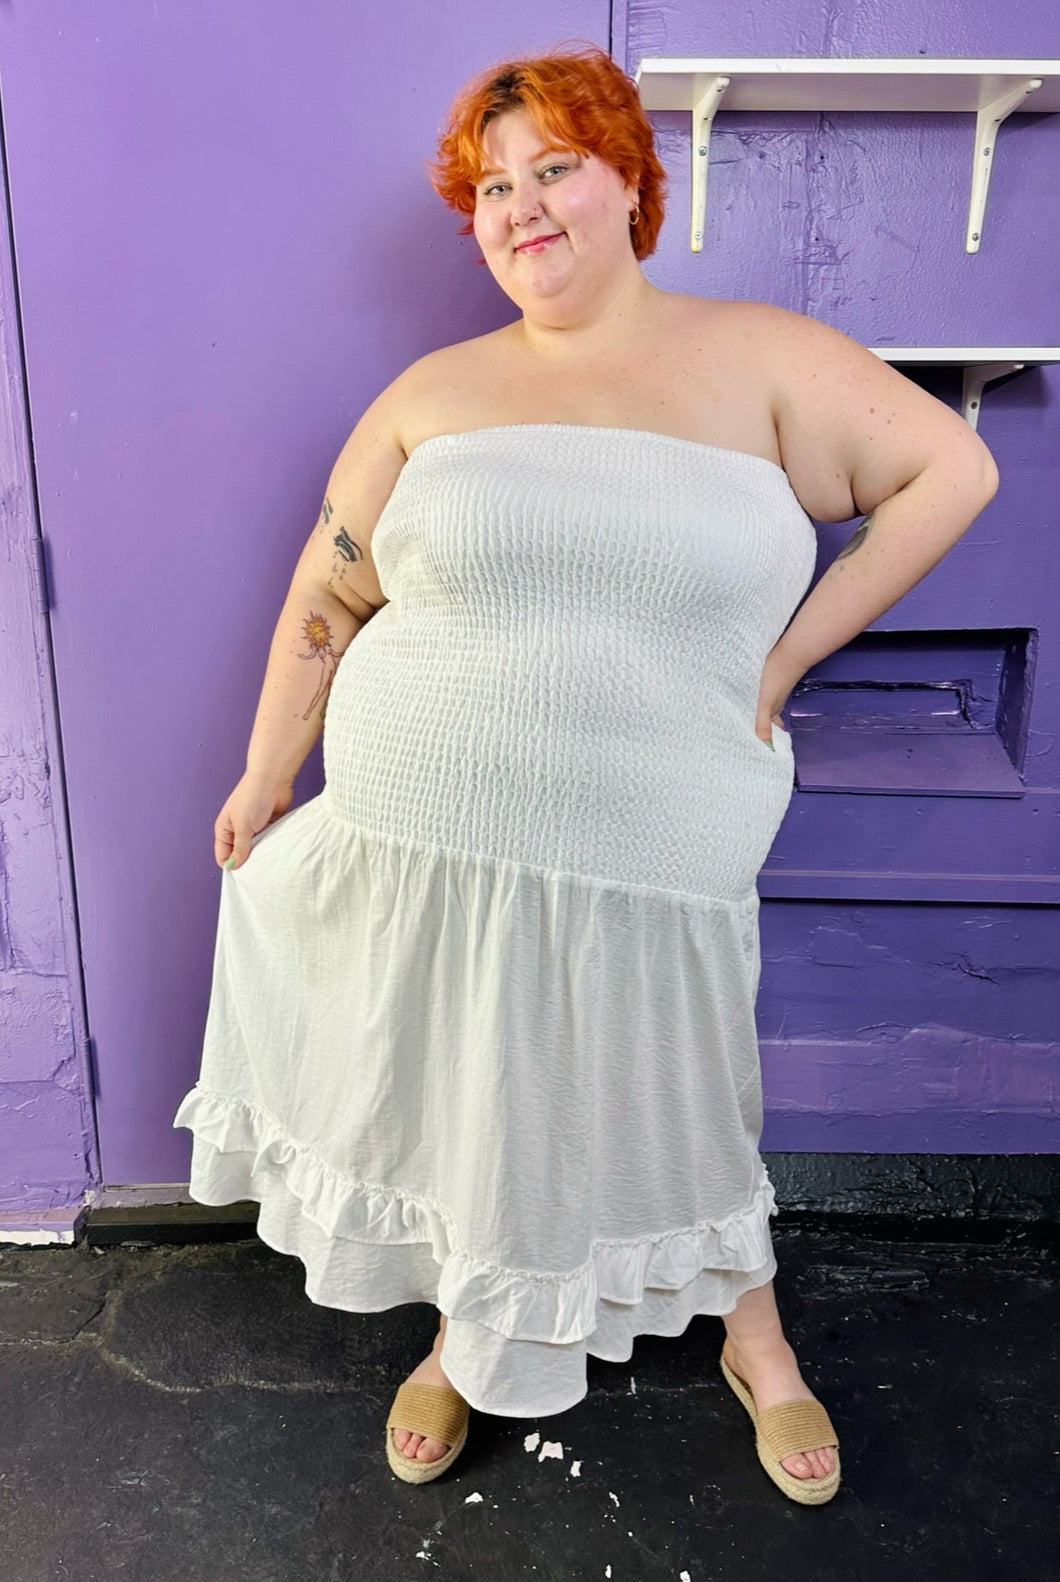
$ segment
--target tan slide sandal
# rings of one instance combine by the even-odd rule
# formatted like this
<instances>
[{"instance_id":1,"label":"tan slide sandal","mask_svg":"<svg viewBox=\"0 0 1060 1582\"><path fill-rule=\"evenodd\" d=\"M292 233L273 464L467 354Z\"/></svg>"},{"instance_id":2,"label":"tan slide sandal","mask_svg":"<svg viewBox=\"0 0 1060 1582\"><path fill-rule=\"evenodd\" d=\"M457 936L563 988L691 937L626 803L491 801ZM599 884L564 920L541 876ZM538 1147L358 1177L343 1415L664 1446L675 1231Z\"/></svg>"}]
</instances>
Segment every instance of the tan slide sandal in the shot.
<instances>
[{"instance_id":1,"label":"tan slide sandal","mask_svg":"<svg viewBox=\"0 0 1060 1582\"><path fill-rule=\"evenodd\" d=\"M386 1423L386 1448L389 1465L398 1477L410 1483L430 1481L445 1472L458 1457L466 1442L470 1409L463 1397L452 1387L405 1381L398 1388ZM393 1442L392 1430L402 1428L449 1445L450 1449L435 1461L422 1461L403 1454Z\"/></svg>"},{"instance_id":2,"label":"tan slide sandal","mask_svg":"<svg viewBox=\"0 0 1060 1582\"><path fill-rule=\"evenodd\" d=\"M720 1364L723 1375L749 1414L755 1427L757 1455L768 1476L793 1501L810 1505L828 1502L837 1491L841 1475L837 1436L827 1412L819 1401L802 1399L776 1403L757 1414L752 1393L746 1383L730 1369L722 1354ZM835 1465L831 1473L824 1477L799 1478L788 1472L780 1463L783 1457L827 1446L834 1447Z\"/></svg>"}]
</instances>

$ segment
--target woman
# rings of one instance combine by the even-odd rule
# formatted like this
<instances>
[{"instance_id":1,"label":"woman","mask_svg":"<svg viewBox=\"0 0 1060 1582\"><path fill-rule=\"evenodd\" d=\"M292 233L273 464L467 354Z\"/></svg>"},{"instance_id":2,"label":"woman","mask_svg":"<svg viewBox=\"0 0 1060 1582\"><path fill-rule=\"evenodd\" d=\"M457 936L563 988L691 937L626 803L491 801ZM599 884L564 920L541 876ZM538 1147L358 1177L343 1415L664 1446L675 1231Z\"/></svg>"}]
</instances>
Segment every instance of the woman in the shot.
<instances>
[{"instance_id":1,"label":"woman","mask_svg":"<svg viewBox=\"0 0 1060 1582\"><path fill-rule=\"evenodd\" d=\"M520 312L505 328L421 357L373 402L342 449L276 628L244 775L215 822L215 857L225 868L203 1071L173 1121L194 1130L192 1195L209 1204L256 1198L262 1240L305 1261L310 1299L357 1312L428 1300L441 1310L433 1351L399 1389L386 1426L389 1463L409 1482L438 1476L463 1448L469 1407L521 1417L561 1412L586 1394L586 1355L627 1361L637 1333L681 1334L697 1312L724 1317L723 1374L754 1419L761 1464L790 1498L820 1504L839 1484L838 1440L783 1334L773 1292L772 1187L758 1151L763 1111L753 1009L760 968L756 879L792 795L794 755L780 711L799 677L875 619L935 564L997 490L990 452L961 419L848 337L786 309L664 292L642 274L662 223L664 174L633 82L592 46L492 68L455 101L431 179L469 223L493 276ZM816 564L812 517L838 521L870 513L803 603ZM295 778L327 709L324 792L289 812Z\"/></svg>"}]
</instances>

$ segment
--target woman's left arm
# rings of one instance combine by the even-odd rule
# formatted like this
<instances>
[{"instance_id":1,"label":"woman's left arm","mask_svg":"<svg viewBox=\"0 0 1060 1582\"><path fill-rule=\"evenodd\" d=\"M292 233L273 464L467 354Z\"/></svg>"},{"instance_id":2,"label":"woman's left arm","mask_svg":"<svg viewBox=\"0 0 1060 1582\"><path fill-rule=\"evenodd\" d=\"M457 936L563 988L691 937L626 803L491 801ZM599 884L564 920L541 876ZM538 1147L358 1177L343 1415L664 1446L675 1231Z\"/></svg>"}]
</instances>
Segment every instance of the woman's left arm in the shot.
<instances>
[{"instance_id":1,"label":"woman's left arm","mask_svg":"<svg viewBox=\"0 0 1060 1582\"><path fill-rule=\"evenodd\" d=\"M819 321L769 306L767 310L774 371L774 414L781 453L792 486L809 514L836 521L862 514L863 521L809 594L770 653L762 684L761 717L776 713L798 679L816 663L851 640L927 574L966 531L998 490L999 474L990 450L964 419L856 341Z\"/></svg>"}]
</instances>

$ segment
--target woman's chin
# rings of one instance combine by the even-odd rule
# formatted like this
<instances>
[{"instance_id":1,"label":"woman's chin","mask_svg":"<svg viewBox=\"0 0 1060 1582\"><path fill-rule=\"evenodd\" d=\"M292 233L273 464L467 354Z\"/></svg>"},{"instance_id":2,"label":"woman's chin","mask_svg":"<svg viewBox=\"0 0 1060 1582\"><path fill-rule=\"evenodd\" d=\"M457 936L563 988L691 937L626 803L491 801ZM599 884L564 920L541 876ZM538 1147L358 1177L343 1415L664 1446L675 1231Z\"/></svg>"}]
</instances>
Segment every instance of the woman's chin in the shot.
<instances>
[{"instance_id":1,"label":"woman's chin","mask_svg":"<svg viewBox=\"0 0 1060 1582\"><path fill-rule=\"evenodd\" d=\"M543 268L532 273L528 272L514 279L509 275L505 288L513 300L522 303L549 300L561 294L569 288L572 283L571 272L567 269L549 269Z\"/></svg>"}]
</instances>

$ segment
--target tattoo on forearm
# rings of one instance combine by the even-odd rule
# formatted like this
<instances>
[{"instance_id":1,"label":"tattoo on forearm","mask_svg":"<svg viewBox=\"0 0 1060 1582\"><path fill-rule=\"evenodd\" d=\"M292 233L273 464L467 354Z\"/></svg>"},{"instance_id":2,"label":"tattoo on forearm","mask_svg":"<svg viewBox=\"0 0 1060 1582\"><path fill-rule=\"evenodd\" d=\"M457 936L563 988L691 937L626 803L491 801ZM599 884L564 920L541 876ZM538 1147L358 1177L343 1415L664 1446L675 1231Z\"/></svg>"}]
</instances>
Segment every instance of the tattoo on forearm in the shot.
<instances>
[{"instance_id":1,"label":"tattoo on forearm","mask_svg":"<svg viewBox=\"0 0 1060 1582\"><path fill-rule=\"evenodd\" d=\"M340 525L337 532L332 537L334 552L326 586L332 589L345 578L349 565L364 558L362 550L350 535L344 525ZM329 497L325 496L317 524L316 532L322 536L328 530L334 515L334 509Z\"/></svg>"},{"instance_id":2,"label":"tattoo on forearm","mask_svg":"<svg viewBox=\"0 0 1060 1582\"><path fill-rule=\"evenodd\" d=\"M344 525L340 525L337 532L331 535L333 550L332 562L325 586L337 594L337 585L343 583L350 565L365 558L362 549L350 535ZM327 533L334 515L334 508L329 496L325 496L315 530L316 534L321 535Z\"/></svg>"},{"instance_id":3,"label":"tattoo on forearm","mask_svg":"<svg viewBox=\"0 0 1060 1582\"><path fill-rule=\"evenodd\" d=\"M349 564L364 557L359 547L350 537L344 527L340 527L338 534L333 539L335 550L327 585L331 589L335 583L344 581Z\"/></svg>"},{"instance_id":4,"label":"tattoo on forearm","mask_svg":"<svg viewBox=\"0 0 1060 1582\"><path fill-rule=\"evenodd\" d=\"M866 516L859 527L837 555L836 560L843 558L857 550L865 542L874 520L875 511Z\"/></svg>"},{"instance_id":5,"label":"tattoo on forearm","mask_svg":"<svg viewBox=\"0 0 1060 1582\"><path fill-rule=\"evenodd\" d=\"M311 702L302 717L307 721L314 710L320 703L320 719L325 720L328 693L341 656L334 649L330 627L324 615L311 611L308 617L303 620L303 637L309 643L310 653L297 655L302 659L318 661L322 667L320 680Z\"/></svg>"},{"instance_id":6,"label":"tattoo on forearm","mask_svg":"<svg viewBox=\"0 0 1060 1582\"><path fill-rule=\"evenodd\" d=\"M345 528L341 527L338 534L333 541L339 553L348 563L356 559L362 558L360 549L350 538Z\"/></svg>"},{"instance_id":7,"label":"tattoo on forearm","mask_svg":"<svg viewBox=\"0 0 1060 1582\"><path fill-rule=\"evenodd\" d=\"M315 531L319 535L323 535L326 531L334 513L333 507L329 497L325 496L317 521Z\"/></svg>"}]
</instances>

